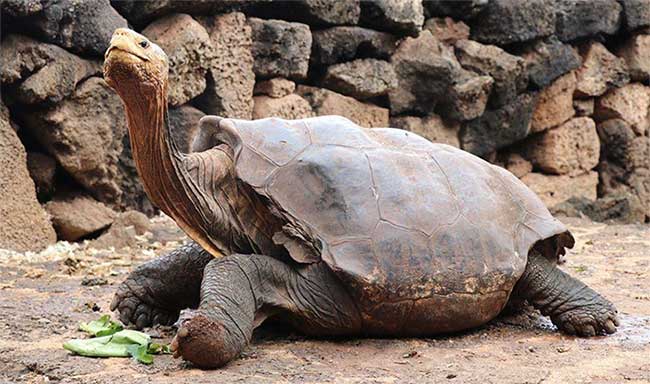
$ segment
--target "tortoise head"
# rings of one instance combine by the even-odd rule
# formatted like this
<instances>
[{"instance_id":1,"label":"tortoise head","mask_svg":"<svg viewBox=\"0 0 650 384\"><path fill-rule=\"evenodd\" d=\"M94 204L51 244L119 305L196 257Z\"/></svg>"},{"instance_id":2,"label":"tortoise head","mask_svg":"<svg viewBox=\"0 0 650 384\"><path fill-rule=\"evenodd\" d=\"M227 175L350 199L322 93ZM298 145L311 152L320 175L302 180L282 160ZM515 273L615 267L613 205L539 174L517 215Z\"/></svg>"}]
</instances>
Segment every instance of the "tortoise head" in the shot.
<instances>
[{"instance_id":1,"label":"tortoise head","mask_svg":"<svg viewBox=\"0 0 650 384\"><path fill-rule=\"evenodd\" d=\"M167 56L161 48L142 35L132 30L125 28L120 28L115 30L111 39L110 45L105 54L104 75L105 79L110 86L115 89L125 102L138 101L132 99L148 98L166 91L167 86L169 62Z\"/></svg>"}]
</instances>

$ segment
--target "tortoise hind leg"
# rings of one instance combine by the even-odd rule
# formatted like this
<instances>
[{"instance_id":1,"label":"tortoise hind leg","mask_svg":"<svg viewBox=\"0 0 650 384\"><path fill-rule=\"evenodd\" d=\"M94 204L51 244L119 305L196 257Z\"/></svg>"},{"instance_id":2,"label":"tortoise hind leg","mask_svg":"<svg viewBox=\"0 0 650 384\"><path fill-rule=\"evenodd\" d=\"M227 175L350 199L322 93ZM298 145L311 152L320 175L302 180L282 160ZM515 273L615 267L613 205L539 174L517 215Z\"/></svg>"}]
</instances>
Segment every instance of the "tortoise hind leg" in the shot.
<instances>
[{"instance_id":1,"label":"tortoise hind leg","mask_svg":"<svg viewBox=\"0 0 650 384\"><path fill-rule=\"evenodd\" d=\"M550 316L552 322L563 332L587 337L605 333L610 334L615 332L618 325L617 312L613 304L583 283L567 274L558 268L554 262L543 256L533 249L529 255L527 268L515 287L513 296L523 298L527 300L544 315Z\"/></svg>"},{"instance_id":2,"label":"tortoise hind leg","mask_svg":"<svg viewBox=\"0 0 650 384\"><path fill-rule=\"evenodd\" d=\"M201 368L214 368L222 366L237 357L250 340L253 330L271 315L288 321L306 333L318 335L336 335L356 333L360 328L360 318L355 306L342 286L329 269L321 263L301 266L293 266L267 256L257 255L234 255L211 261L205 269L201 290L201 300L198 310L182 311L179 322L179 329L171 345L175 357L181 356Z\"/></svg>"},{"instance_id":3,"label":"tortoise hind leg","mask_svg":"<svg viewBox=\"0 0 650 384\"><path fill-rule=\"evenodd\" d=\"M138 329L156 324L170 325L178 318L180 310L189 307L194 307L198 306L200 284L204 268L213 257L196 243L189 243L167 254L139 266L119 286L109 309L119 311L121 320L126 324L133 323Z\"/></svg>"}]
</instances>

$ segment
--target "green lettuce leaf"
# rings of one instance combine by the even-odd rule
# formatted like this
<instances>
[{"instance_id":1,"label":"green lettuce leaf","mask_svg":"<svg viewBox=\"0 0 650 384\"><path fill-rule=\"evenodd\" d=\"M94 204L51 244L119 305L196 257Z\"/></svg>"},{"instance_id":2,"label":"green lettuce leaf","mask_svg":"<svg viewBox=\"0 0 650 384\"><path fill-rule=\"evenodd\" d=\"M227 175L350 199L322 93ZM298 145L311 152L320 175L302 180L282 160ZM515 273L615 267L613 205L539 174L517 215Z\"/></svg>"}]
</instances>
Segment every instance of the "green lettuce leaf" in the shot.
<instances>
[{"instance_id":1,"label":"green lettuce leaf","mask_svg":"<svg viewBox=\"0 0 650 384\"><path fill-rule=\"evenodd\" d=\"M147 364L153 364L153 355L148 352L148 347L145 345L132 344L127 346L127 350L132 357L136 360L142 363Z\"/></svg>"},{"instance_id":2,"label":"green lettuce leaf","mask_svg":"<svg viewBox=\"0 0 650 384\"><path fill-rule=\"evenodd\" d=\"M130 356L141 363L148 364L153 364L153 354L167 354L171 353L169 346L151 342L151 337L145 333L132 330L124 330L121 323L112 321L109 315L105 315L96 320L86 323L81 323L79 327L82 330L91 334L91 338L87 339L76 339L70 340L63 344L64 348L72 352L83 356L92 357L126 357Z\"/></svg>"},{"instance_id":3,"label":"green lettuce leaf","mask_svg":"<svg viewBox=\"0 0 650 384\"><path fill-rule=\"evenodd\" d=\"M122 330L123 326L121 323L110 320L110 315L103 315L97 320L86 323L81 322L79 326L80 330L84 331L94 336L100 337L103 336L111 335Z\"/></svg>"},{"instance_id":4,"label":"green lettuce leaf","mask_svg":"<svg viewBox=\"0 0 650 384\"><path fill-rule=\"evenodd\" d=\"M130 330L123 330L112 335L87 339L76 339L70 340L63 344L63 348L83 356L94 357L127 357L132 355L129 351L129 346L142 347L146 353L150 342L150 336L141 332Z\"/></svg>"}]
</instances>

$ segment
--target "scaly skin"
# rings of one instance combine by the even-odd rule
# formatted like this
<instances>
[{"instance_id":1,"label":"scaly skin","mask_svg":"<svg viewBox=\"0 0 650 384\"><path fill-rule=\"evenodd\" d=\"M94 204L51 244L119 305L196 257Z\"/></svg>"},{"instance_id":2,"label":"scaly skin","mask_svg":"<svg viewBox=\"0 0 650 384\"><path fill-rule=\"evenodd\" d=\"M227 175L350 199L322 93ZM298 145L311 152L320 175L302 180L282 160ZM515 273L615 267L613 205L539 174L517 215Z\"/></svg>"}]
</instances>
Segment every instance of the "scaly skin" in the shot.
<instances>
[{"instance_id":1,"label":"scaly skin","mask_svg":"<svg viewBox=\"0 0 650 384\"><path fill-rule=\"evenodd\" d=\"M214 257L193 242L177 249L163 256L150 261L136 268L118 288L110 307L111 310L119 310L120 320L126 324L132 323L139 329L157 324L169 325L174 323L178 318L180 310L187 308L197 308L199 301L200 286L204 268Z\"/></svg>"},{"instance_id":2,"label":"scaly skin","mask_svg":"<svg viewBox=\"0 0 650 384\"><path fill-rule=\"evenodd\" d=\"M618 325L617 312L613 304L583 283L560 270L552 261L533 250L529 255L528 263L524 273L518 282L513 293L514 297L525 298L545 315L550 316L552 322L562 331L569 334L587 337L603 334L610 334L615 332Z\"/></svg>"},{"instance_id":3,"label":"scaly skin","mask_svg":"<svg viewBox=\"0 0 650 384\"><path fill-rule=\"evenodd\" d=\"M359 334L361 330L361 318L354 304L342 285L327 267L321 263L303 266L289 265L268 256L256 255L234 255L221 259L212 260L205 269L201 292L201 301L198 310L183 311L179 323L179 329L171 345L176 357L180 356L201 368L217 368L237 357L250 340L253 330L268 317L276 315L292 324L306 334L323 336Z\"/></svg>"}]
</instances>

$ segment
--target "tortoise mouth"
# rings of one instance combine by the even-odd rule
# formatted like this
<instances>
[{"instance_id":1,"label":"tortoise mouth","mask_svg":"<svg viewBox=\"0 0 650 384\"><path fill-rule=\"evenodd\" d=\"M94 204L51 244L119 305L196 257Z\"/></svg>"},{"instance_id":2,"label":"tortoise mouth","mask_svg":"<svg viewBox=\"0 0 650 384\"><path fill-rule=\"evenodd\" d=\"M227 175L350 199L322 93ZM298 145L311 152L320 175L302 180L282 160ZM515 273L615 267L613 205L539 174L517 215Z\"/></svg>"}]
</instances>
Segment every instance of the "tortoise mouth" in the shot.
<instances>
[{"instance_id":1,"label":"tortoise mouth","mask_svg":"<svg viewBox=\"0 0 650 384\"><path fill-rule=\"evenodd\" d=\"M149 58L134 52L121 48L117 46L110 46L107 50L105 54L105 61L107 61L111 58L117 58L121 57L133 60L134 59L141 61L148 62Z\"/></svg>"}]
</instances>

